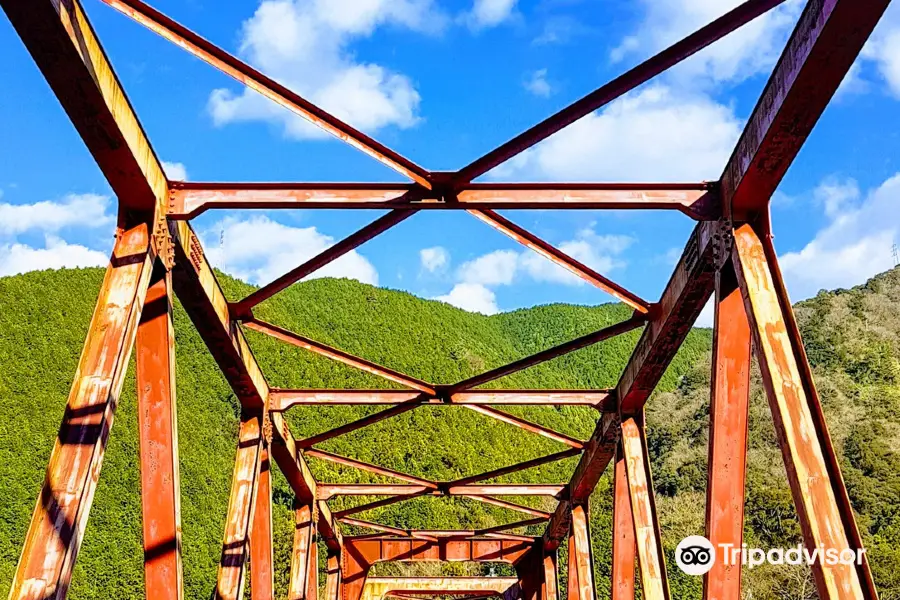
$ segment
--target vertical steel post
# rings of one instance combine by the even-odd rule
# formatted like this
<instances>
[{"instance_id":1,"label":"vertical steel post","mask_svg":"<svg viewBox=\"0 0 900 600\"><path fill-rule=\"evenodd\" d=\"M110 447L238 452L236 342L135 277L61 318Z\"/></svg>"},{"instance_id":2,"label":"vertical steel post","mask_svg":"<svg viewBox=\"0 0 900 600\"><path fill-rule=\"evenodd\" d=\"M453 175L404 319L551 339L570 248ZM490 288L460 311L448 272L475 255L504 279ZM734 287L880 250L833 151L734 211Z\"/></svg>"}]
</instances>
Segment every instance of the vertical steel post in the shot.
<instances>
[{"instance_id":1,"label":"vertical steel post","mask_svg":"<svg viewBox=\"0 0 900 600\"><path fill-rule=\"evenodd\" d=\"M341 597L341 584L340 553L329 549L326 565L326 577L325 600L339 600Z\"/></svg>"},{"instance_id":2,"label":"vertical steel post","mask_svg":"<svg viewBox=\"0 0 900 600\"><path fill-rule=\"evenodd\" d=\"M138 328L136 344L136 369L141 468L142 511L146 597L156 599L181 599L183 595L180 506L180 479L176 403L174 329L172 319L171 274L158 266L153 274Z\"/></svg>"},{"instance_id":3,"label":"vertical steel post","mask_svg":"<svg viewBox=\"0 0 900 600\"><path fill-rule=\"evenodd\" d=\"M726 543L740 549L742 544L748 428L751 342L749 325L731 261L717 273L711 390L708 477L706 513L706 536L717 550ZM741 600L741 562L737 561L733 564L720 554L704 580L704 597L709 600Z\"/></svg>"},{"instance_id":4,"label":"vertical steel post","mask_svg":"<svg viewBox=\"0 0 900 600\"><path fill-rule=\"evenodd\" d=\"M588 508L586 504L573 504L572 509L572 515L568 549L568 600L595 600L595 591L591 545L590 541Z\"/></svg>"},{"instance_id":5,"label":"vertical steel post","mask_svg":"<svg viewBox=\"0 0 900 600\"><path fill-rule=\"evenodd\" d=\"M33 514L9 595L10 600L55 600L65 598L98 480L109 433L136 335L138 322L151 275L150 231L145 223L119 232L94 312L63 417L63 421L49 461L46 477Z\"/></svg>"},{"instance_id":6,"label":"vertical steel post","mask_svg":"<svg viewBox=\"0 0 900 600\"><path fill-rule=\"evenodd\" d=\"M774 250L760 239L752 226L743 225L736 229L732 256L754 339L756 351L805 544L810 551L820 548L860 553L862 545L817 394L790 304L778 268ZM820 558L811 567L821 599L865 598L874 600L877 596L866 556L862 553L860 562L830 564Z\"/></svg>"},{"instance_id":7,"label":"vertical steel post","mask_svg":"<svg viewBox=\"0 0 900 600\"><path fill-rule=\"evenodd\" d=\"M313 505L295 502L295 529L291 565L291 573L289 595L289 600L308 600L315 597L318 585L317 574L317 547L315 518Z\"/></svg>"},{"instance_id":8,"label":"vertical steel post","mask_svg":"<svg viewBox=\"0 0 900 600\"><path fill-rule=\"evenodd\" d=\"M558 600L559 596L558 571L558 556L556 550L548 551L545 550L543 556L543 579L541 591L541 600Z\"/></svg>"},{"instance_id":9,"label":"vertical steel post","mask_svg":"<svg viewBox=\"0 0 900 600\"><path fill-rule=\"evenodd\" d=\"M643 596L646 600L669 600L669 591L664 556L656 510L647 448L643 414L622 418L622 445L633 517L633 521Z\"/></svg>"},{"instance_id":10,"label":"vertical steel post","mask_svg":"<svg viewBox=\"0 0 900 600\"><path fill-rule=\"evenodd\" d=\"M240 430L223 544L222 557L218 572L215 600L242 600L246 577L246 563L249 547L260 464L261 449L263 444L260 417L244 412L241 418Z\"/></svg>"},{"instance_id":11,"label":"vertical steel post","mask_svg":"<svg viewBox=\"0 0 900 600\"><path fill-rule=\"evenodd\" d=\"M261 449L260 468L258 478L256 498L250 542L251 600L274 600L274 578L272 534L272 503L271 468L268 444L264 442Z\"/></svg>"},{"instance_id":12,"label":"vertical steel post","mask_svg":"<svg viewBox=\"0 0 900 600\"><path fill-rule=\"evenodd\" d=\"M617 446L614 479L613 533L612 554L612 600L633 600L635 592L635 567L636 547L634 531L634 525L624 456L621 443Z\"/></svg>"}]
</instances>

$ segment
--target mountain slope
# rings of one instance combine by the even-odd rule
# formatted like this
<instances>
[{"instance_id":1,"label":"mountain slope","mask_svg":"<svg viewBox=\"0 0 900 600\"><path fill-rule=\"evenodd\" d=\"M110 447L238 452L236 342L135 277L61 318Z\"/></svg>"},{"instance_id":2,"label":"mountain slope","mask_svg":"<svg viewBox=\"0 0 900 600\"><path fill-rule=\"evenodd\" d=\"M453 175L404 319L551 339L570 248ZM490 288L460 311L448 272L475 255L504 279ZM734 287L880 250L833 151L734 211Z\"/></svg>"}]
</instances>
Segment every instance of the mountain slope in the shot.
<instances>
[{"instance_id":1,"label":"mountain slope","mask_svg":"<svg viewBox=\"0 0 900 600\"><path fill-rule=\"evenodd\" d=\"M259 317L431 382L450 383L627 318L631 310L616 304L589 308L556 304L486 318L397 291L380 289L345 280L316 280L294 286L257 309ZM0 406L5 416L0 428L0 587L7 590L61 416L102 274L98 269L38 272L0 280ZM212 588L218 560L234 452L238 404L180 306L176 310L177 384L186 596L205 597ZM557 444L458 407L424 407L324 444L321 448L428 478L448 480L565 449ZM71 598L142 598L139 475L133 367L117 412L90 521L73 580ZM614 385L640 333L634 332L496 381L488 387L551 388L605 387ZM384 388L386 381L248 331L254 351L272 385L284 387ZM428 498L393 506L361 516L397 526L431 528L479 527L521 519L519 514L465 500ZM585 440L592 431L598 413L583 407L534 407L509 410ZM297 408L288 413L292 428L299 438L322 432L376 410L363 407L331 407L323 409ZM291 533L290 494L285 481L276 477L277 575L283 590L287 577ZM680 374L709 351L709 332L695 332L662 384L673 390ZM504 478L509 481L566 482L575 464L572 459ZM378 481L350 469L311 459L316 477L328 481ZM253 288L222 275L227 296L237 299Z\"/></svg>"}]
</instances>

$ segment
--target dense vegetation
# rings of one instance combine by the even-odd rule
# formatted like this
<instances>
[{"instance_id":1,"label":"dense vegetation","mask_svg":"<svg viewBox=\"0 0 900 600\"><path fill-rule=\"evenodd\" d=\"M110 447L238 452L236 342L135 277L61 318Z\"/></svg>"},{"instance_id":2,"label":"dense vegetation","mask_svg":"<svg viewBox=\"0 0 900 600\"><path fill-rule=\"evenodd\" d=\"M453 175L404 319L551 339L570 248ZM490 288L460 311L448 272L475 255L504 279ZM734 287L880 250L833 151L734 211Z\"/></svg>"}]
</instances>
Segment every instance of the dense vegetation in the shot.
<instances>
[{"instance_id":1,"label":"dense vegetation","mask_svg":"<svg viewBox=\"0 0 900 600\"><path fill-rule=\"evenodd\" d=\"M858 510L883 598L900 598L900 470L898 422L900 411L900 319L895 308L900 297L900 273L893 271L856 290L824 293L797 308L854 504ZM629 311L619 304L594 307L551 305L486 318L406 294L342 280L317 280L296 285L258 308L259 317L428 381L451 382L624 319ZM90 269L35 273L0 279L0 402L5 417L0 427L0 590L7 590L61 416L102 272ZM238 403L180 308L175 313L186 597L208 597L215 577L234 453ZM431 479L448 480L563 449L556 444L461 408L424 407L324 444L322 448ZM649 406L650 441L665 542L670 551L686 533L702 533L710 334L702 329L692 333ZM141 598L142 586L139 479L133 375L127 378L88 527L73 579L72 598ZM748 538L765 546L798 539L797 526L765 401L756 388L752 411L752 444L747 521ZM493 387L574 388L613 386L639 334L634 332L496 381ZM274 387L385 387L385 381L250 332L254 352ZM432 528L478 527L520 519L520 515L468 500L417 499L367 513L361 517L396 526ZM591 519L600 599L608 597L610 485L604 477L593 498ZM807 573L758 569L747 576L755 597L803 597L813 592ZM294 409L288 414L294 434L305 437L361 417L374 409L337 406L329 409ZM564 407L509 410L574 436L588 438L597 415L590 409ZM277 579L282 591L286 585L291 531L290 492L284 480L276 476L275 506ZM573 466L571 458L499 480L559 482L567 480ZM353 470L310 459L316 478L331 481L378 481ZM680 577L671 568L675 597L699 597L699 579ZM251 288L222 275L227 294L238 299ZM423 568L455 575L487 567L476 565ZM383 564L380 573L407 573L411 567Z\"/></svg>"}]
</instances>

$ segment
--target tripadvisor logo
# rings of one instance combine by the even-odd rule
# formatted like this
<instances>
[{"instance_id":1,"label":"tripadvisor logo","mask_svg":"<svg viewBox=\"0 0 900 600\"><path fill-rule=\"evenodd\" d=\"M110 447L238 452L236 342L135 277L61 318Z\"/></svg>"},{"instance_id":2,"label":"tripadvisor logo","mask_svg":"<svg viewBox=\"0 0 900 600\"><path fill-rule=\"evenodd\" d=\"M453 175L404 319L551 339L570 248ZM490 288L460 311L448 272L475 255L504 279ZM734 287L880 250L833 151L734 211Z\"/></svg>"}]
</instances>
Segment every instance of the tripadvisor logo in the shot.
<instances>
[{"instance_id":1,"label":"tripadvisor logo","mask_svg":"<svg viewBox=\"0 0 900 600\"><path fill-rule=\"evenodd\" d=\"M820 563L828 566L862 564L866 549L838 549L819 546L811 551L800 544L791 548L774 548L767 551L759 548L748 548L745 544L739 547L729 543L714 546L708 539L702 536L690 536L683 539L676 548L675 559L679 568L688 575L703 575L710 571L717 560L728 566L742 564L752 569L766 563L776 565L788 564L793 565Z\"/></svg>"},{"instance_id":2,"label":"tripadvisor logo","mask_svg":"<svg viewBox=\"0 0 900 600\"><path fill-rule=\"evenodd\" d=\"M690 536L683 539L678 545L675 552L675 559L678 566L683 572L689 575L702 575L707 573L715 563L716 557L715 549L712 543L706 538L702 536Z\"/></svg>"}]
</instances>

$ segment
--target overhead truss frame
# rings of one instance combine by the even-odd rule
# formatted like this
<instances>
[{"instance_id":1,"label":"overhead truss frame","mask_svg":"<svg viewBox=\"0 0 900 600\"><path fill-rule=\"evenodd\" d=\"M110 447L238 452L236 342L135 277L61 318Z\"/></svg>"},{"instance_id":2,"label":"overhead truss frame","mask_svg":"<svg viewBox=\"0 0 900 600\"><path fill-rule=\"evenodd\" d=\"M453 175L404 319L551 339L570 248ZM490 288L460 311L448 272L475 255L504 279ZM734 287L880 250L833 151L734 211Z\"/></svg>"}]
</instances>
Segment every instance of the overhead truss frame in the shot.
<instances>
[{"instance_id":1,"label":"overhead truss frame","mask_svg":"<svg viewBox=\"0 0 900 600\"><path fill-rule=\"evenodd\" d=\"M708 299L714 297L715 308L707 534L713 542L741 545L751 347L760 365L805 543L856 550L861 542L771 240L768 206L772 195L891 0L809 0L719 181L678 183L479 183L474 180L590 113L606 105L781 4L785 0L750 0L454 173L428 171L248 65L140 0L100 0L205 62L410 179L412 183L187 183L168 180L78 0L0 0L1 5L120 200L116 240L59 433L10 592L11 600L65 598L82 538L130 354L136 346L147 598L183 598L172 306L176 295L242 404L238 444L215 598L241 599L249 570L253 600L274 598L270 465L279 465L295 495L295 529L289 598L318 597L318 540L325 542L327 600L434 592L557 600L557 548L568 542L568 598L593 600L596 590L589 527L589 497L608 464L614 463L613 599L632 600L637 576L646 599L670 597L653 491L644 422L644 405ZM632 308L629 319L459 382L427 382L257 318L252 311L259 304L422 210L463 210ZM559 452L450 481L433 481L318 449L320 443L426 405L464 408L567 446ZM208 210L235 209L382 209L385 215L243 299L228 303L189 221ZM526 209L675 210L697 223L660 300L649 302L496 212ZM502 390L478 386L639 328L644 328L617 387L607 390ZM243 331L252 330L385 379L397 389L363 390L271 389ZM354 517L369 510L424 496L458 496L521 513L527 518L492 527L465 531L407 530ZM372 564L388 560L496 561L512 563L518 575L509 581L384 581L367 577ZM283 412L300 405L385 405L370 415L306 439L294 438ZM512 405L593 407L599 415L590 439L579 440L497 408ZM820 598L878 598L867 561L856 565L812 566ZM484 483L502 476L577 456L578 462L570 481L550 484ZM403 483L340 484L315 481L306 459L323 460ZM705 578L704 597L740 599L740 567L716 567ZM346 494L381 498L332 513L328 500ZM516 503L501 497L548 497L557 504L553 512ZM343 527L368 529L369 534L345 535Z\"/></svg>"}]
</instances>

